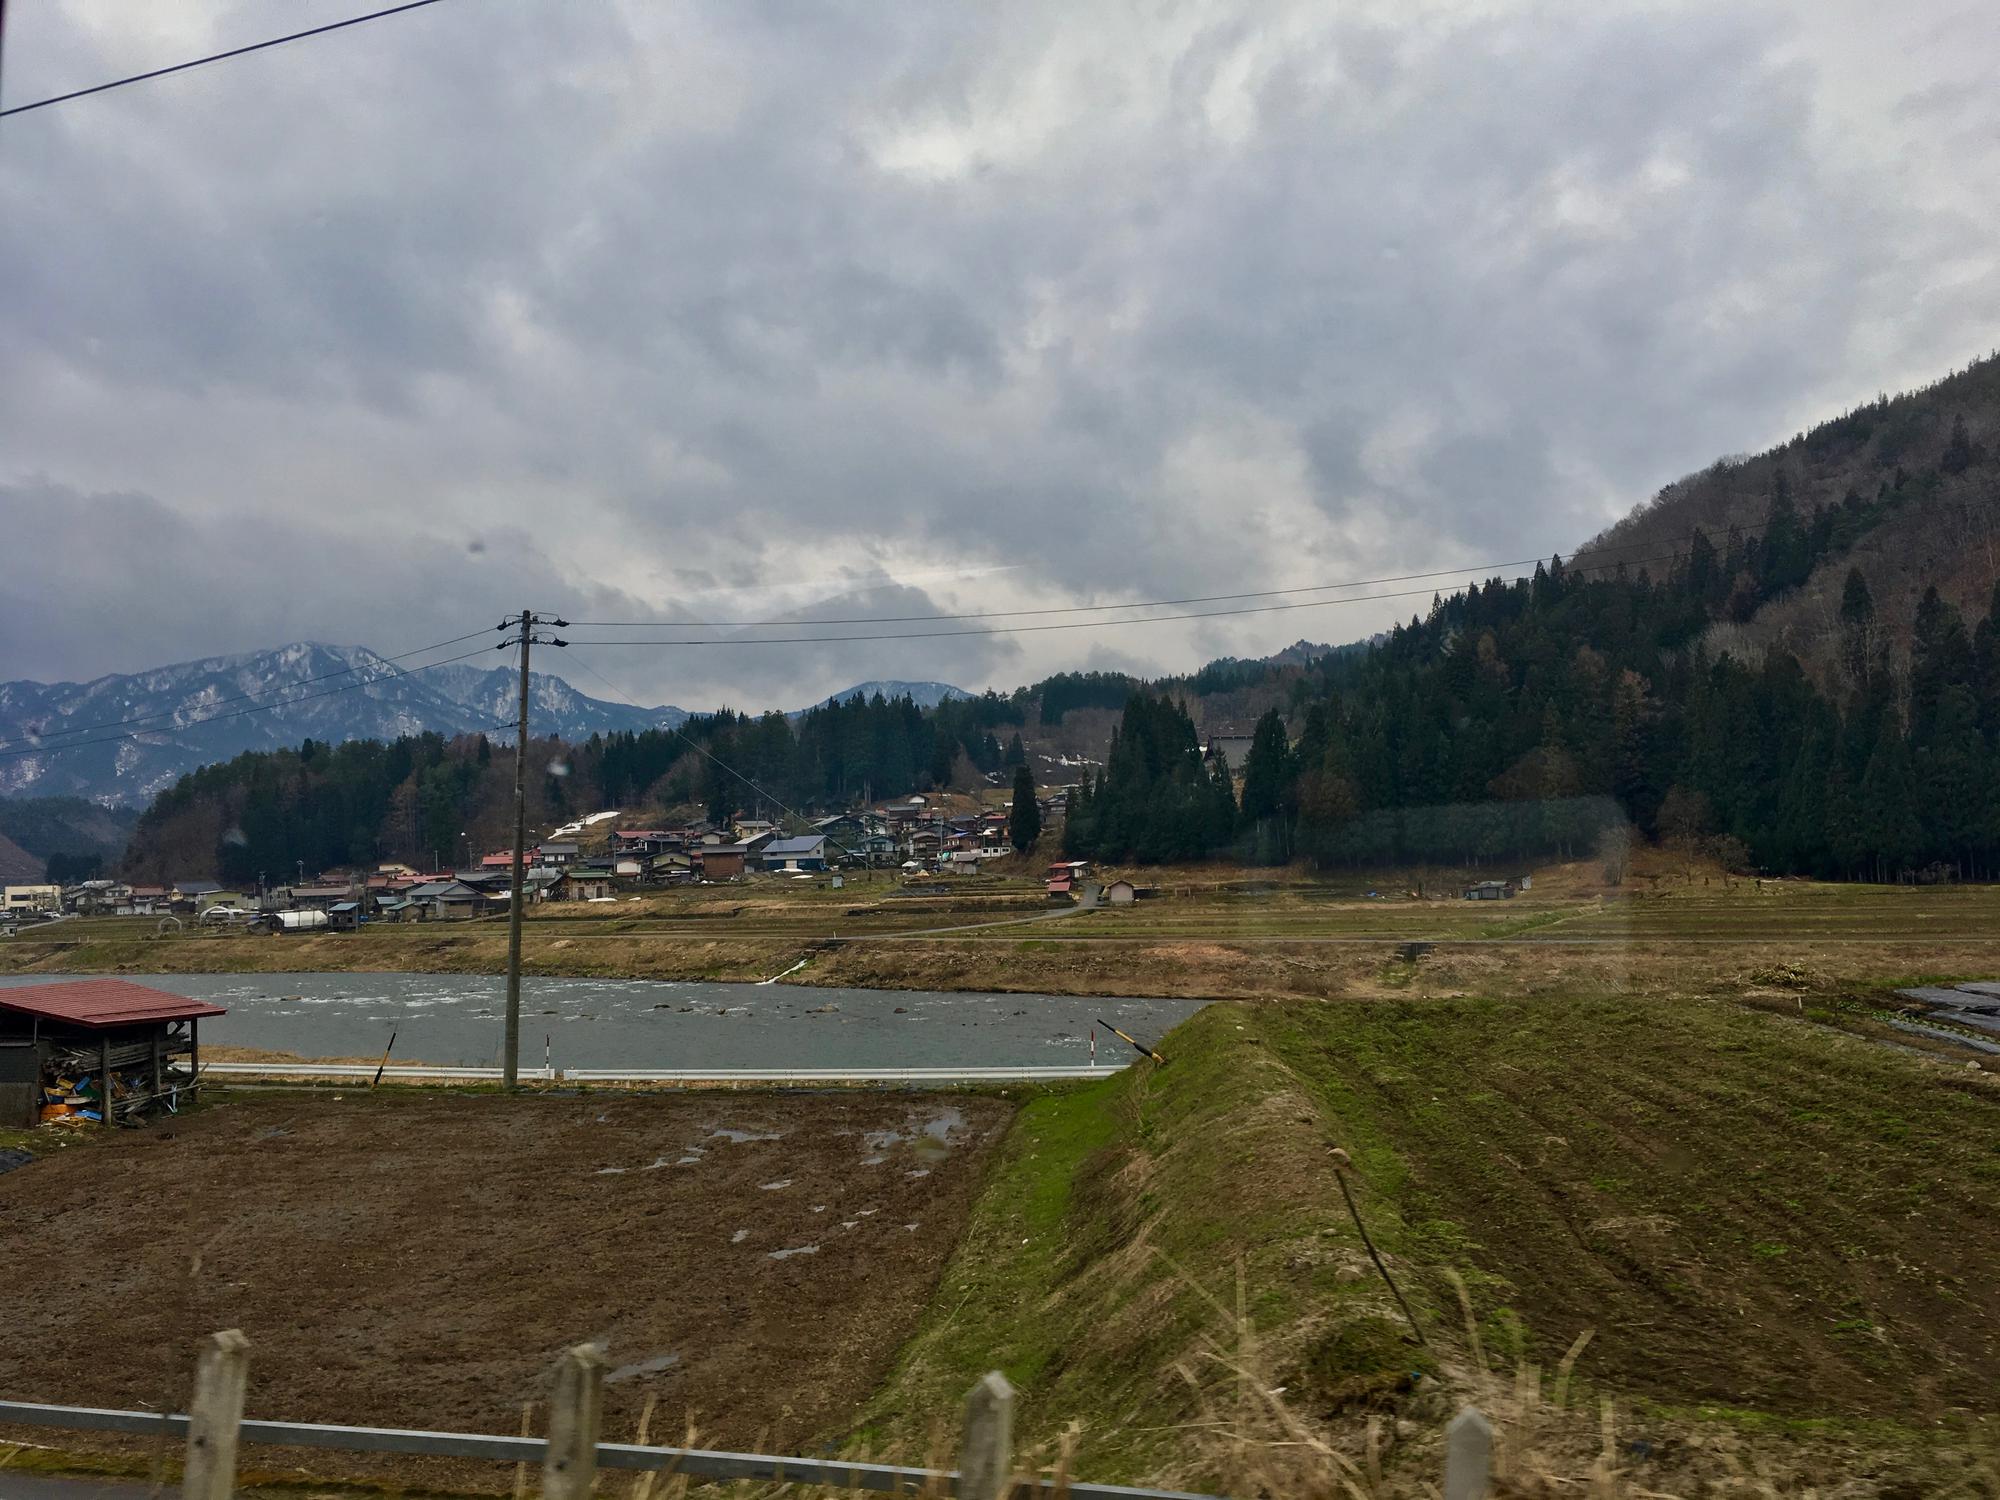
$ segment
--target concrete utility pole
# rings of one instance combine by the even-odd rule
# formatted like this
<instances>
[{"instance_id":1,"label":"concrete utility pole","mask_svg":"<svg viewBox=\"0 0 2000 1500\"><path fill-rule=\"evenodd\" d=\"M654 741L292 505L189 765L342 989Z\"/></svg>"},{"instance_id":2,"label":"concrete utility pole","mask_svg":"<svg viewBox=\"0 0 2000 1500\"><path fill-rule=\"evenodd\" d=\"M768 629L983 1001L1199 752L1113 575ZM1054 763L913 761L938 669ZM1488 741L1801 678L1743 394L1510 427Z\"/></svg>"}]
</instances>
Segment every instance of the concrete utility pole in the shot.
<instances>
[{"instance_id":1,"label":"concrete utility pole","mask_svg":"<svg viewBox=\"0 0 2000 1500\"><path fill-rule=\"evenodd\" d=\"M535 626L546 623L561 627L568 623L559 619L547 621L525 608L517 619L510 619L499 627L503 632L519 628L518 638L500 642L500 649L517 644L520 649L520 666L516 756L514 771L514 832L511 862L509 933L503 1067L504 1088L512 1090L518 1086L521 963L526 825L525 790L525 766L529 719L530 670L530 646L537 643L563 647L567 643L553 636L536 636Z\"/></svg>"},{"instance_id":2,"label":"concrete utility pole","mask_svg":"<svg viewBox=\"0 0 2000 1500\"><path fill-rule=\"evenodd\" d=\"M519 620L520 673L516 757L514 772L514 832L511 865L508 960L506 994L504 1085L509 1091L517 1086L520 1016L520 971L523 915L524 849L526 825L525 802L525 763L528 732L530 677L529 671L533 613L524 609Z\"/></svg>"}]
</instances>

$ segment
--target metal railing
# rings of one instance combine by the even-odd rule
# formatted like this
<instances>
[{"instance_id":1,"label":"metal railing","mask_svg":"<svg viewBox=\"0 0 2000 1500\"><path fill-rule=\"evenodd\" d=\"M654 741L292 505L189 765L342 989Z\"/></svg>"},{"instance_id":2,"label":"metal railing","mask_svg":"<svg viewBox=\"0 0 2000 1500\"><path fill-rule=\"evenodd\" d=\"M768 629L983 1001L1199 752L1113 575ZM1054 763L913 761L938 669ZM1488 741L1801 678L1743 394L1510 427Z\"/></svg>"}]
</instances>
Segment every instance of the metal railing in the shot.
<instances>
[{"instance_id":1,"label":"metal railing","mask_svg":"<svg viewBox=\"0 0 2000 1500\"><path fill-rule=\"evenodd\" d=\"M650 1082L725 1083L975 1083L1051 1081L1111 1077L1125 1065L1117 1064L998 1067L771 1068L643 1069L522 1068L518 1076L528 1080L587 1083ZM371 1078L377 1074L376 1065L273 1062L203 1062L200 1069L202 1076L234 1077ZM500 1080L503 1076L501 1068L399 1064L380 1069L384 1080Z\"/></svg>"},{"instance_id":2,"label":"metal railing","mask_svg":"<svg viewBox=\"0 0 2000 1500\"><path fill-rule=\"evenodd\" d=\"M1012 1428L1013 1388L996 1371L982 1378L967 1396L958 1470L599 1441L605 1357L595 1345L573 1347L559 1361L551 1396L548 1437L534 1437L245 1419L241 1412L247 1385L249 1343L232 1330L204 1341L190 1413L181 1415L0 1400L0 1424L183 1438L187 1441L185 1500L228 1500L233 1493L238 1443L538 1465L543 1473L542 1495L551 1500L588 1496L596 1470L607 1469L681 1475L697 1481L759 1480L894 1494L950 1495L966 1500L996 1500L1062 1494L1081 1500L1218 1500L1187 1492L1021 1476L1013 1471Z\"/></svg>"}]
</instances>

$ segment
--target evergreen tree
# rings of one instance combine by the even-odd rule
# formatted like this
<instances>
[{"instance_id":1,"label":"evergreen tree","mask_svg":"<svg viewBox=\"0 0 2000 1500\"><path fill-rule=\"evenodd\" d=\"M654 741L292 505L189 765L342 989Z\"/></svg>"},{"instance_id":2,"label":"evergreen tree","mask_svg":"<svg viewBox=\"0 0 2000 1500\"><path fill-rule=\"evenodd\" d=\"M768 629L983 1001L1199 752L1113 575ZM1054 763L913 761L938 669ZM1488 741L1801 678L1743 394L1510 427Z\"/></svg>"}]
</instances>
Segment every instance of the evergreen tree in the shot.
<instances>
[{"instance_id":1,"label":"evergreen tree","mask_svg":"<svg viewBox=\"0 0 2000 1500\"><path fill-rule=\"evenodd\" d=\"M1010 841L1017 851L1027 852L1033 849L1040 836L1042 824L1033 774L1024 764L1015 770L1009 822Z\"/></svg>"},{"instance_id":2,"label":"evergreen tree","mask_svg":"<svg viewBox=\"0 0 2000 1500\"><path fill-rule=\"evenodd\" d=\"M1949 476L1963 473L1975 460L1975 451L1970 442L1962 414L1954 415L1949 439L1939 464L1940 471Z\"/></svg>"},{"instance_id":3,"label":"evergreen tree","mask_svg":"<svg viewBox=\"0 0 2000 1500\"><path fill-rule=\"evenodd\" d=\"M1256 724L1245 764L1240 814L1245 824L1276 823L1289 817L1296 771L1282 716L1275 707L1265 713Z\"/></svg>"},{"instance_id":4,"label":"evergreen tree","mask_svg":"<svg viewBox=\"0 0 2000 1500\"><path fill-rule=\"evenodd\" d=\"M1876 629L1874 603L1865 578L1857 567L1850 567L1844 584L1839 614L1841 630L1841 663L1851 690L1856 693L1868 692L1881 675L1881 648Z\"/></svg>"},{"instance_id":5,"label":"evergreen tree","mask_svg":"<svg viewBox=\"0 0 2000 1500\"><path fill-rule=\"evenodd\" d=\"M1875 746L1859 787L1858 805L1865 849L1870 856L1876 881L1891 880L1913 866L1921 846L1922 830L1917 814L1908 748L1893 714L1882 716Z\"/></svg>"}]
</instances>

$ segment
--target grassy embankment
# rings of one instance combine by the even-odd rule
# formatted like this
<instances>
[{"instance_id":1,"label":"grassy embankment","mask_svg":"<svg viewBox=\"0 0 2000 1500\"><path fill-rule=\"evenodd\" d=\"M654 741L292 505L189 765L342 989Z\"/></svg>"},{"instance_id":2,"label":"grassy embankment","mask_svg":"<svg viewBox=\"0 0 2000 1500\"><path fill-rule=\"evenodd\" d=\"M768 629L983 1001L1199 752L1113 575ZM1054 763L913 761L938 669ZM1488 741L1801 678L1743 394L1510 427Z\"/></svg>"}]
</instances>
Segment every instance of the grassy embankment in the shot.
<instances>
[{"instance_id":1,"label":"grassy embankment","mask_svg":"<svg viewBox=\"0 0 2000 1500\"><path fill-rule=\"evenodd\" d=\"M1364 1494L1403 1494L1432 1479L1442 1423L1467 1392L1502 1417L1517 1481L1612 1464L1638 1489L1686 1494L1753 1466L1784 1486L1873 1474L1915 1486L1895 1493L2000 1493L1987 1439L2000 1363L2000 1287L1985 1271L2000 1248L2000 1119L1991 1078L1947 1069L1797 1021L1725 1005L1601 1001L1212 1006L1165 1039L1170 1065L1032 1102L1017 1119L929 1314L859 1433L869 1444L915 1444L982 1370L997 1364L1023 1389L1022 1432L1053 1449L1066 1422L1081 1421L1075 1472L1300 1491L1358 1477ZM1414 1347L1343 1211L1326 1152L1335 1143L1352 1153L1364 1217L1421 1318L1432 1348ZM1554 1400L1562 1354L1589 1330L1566 1412ZM1376 1433L1386 1478L1366 1479L1367 1414L1395 1417ZM1616 1446L1606 1461L1595 1399L1614 1398ZM1452 1275L1468 1284L1476 1323L1462 1317ZM1312 1443L1352 1454L1352 1472Z\"/></svg>"}]
</instances>

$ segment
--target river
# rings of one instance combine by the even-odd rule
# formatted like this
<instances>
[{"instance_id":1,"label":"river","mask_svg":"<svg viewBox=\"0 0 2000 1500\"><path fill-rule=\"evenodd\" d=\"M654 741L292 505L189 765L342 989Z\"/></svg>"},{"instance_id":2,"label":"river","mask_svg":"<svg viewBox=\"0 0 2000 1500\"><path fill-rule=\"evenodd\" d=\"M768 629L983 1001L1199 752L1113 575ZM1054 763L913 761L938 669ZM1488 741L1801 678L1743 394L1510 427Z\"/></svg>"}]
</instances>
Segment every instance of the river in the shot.
<instances>
[{"instance_id":1,"label":"river","mask_svg":"<svg viewBox=\"0 0 2000 1500\"><path fill-rule=\"evenodd\" d=\"M557 1068L708 1068L1080 1066L1090 1062L1093 1027L1099 1064L1120 1067L1135 1054L1097 1022L1107 1020L1149 1044L1201 1007L1195 1001L828 988L691 981L529 977L523 978L522 1064L540 1066L546 1054ZM228 1007L229 1015L202 1022L203 1044L265 1049L318 1058L379 1056L394 1030L396 1059L442 1065L494 1065L502 1045L505 980L496 976L346 972L117 976ZM51 982L54 976L7 976L0 987Z\"/></svg>"}]
</instances>

